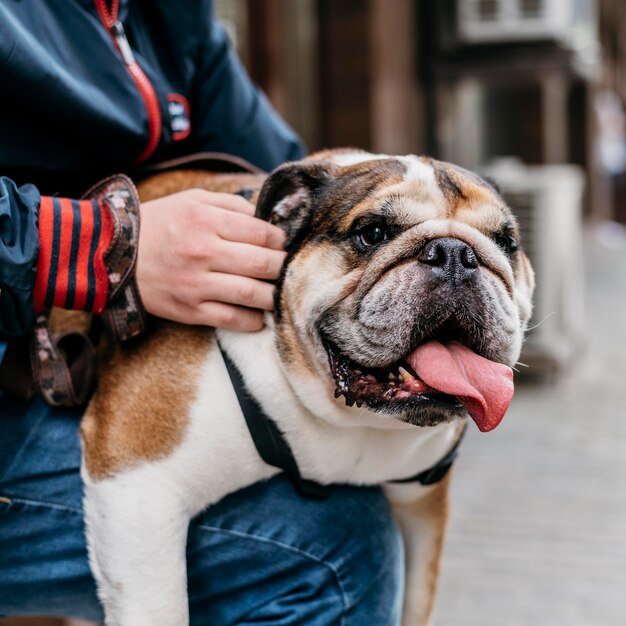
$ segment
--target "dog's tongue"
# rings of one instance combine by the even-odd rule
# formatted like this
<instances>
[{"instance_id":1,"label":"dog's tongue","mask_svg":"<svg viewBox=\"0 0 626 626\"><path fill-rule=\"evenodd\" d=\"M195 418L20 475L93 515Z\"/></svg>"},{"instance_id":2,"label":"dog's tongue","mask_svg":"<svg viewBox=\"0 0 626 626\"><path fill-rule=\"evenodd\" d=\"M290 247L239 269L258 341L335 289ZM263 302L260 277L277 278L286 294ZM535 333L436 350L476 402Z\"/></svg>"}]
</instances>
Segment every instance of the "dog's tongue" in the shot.
<instances>
[{"instance_id":1,"label":"dog's tongue","mask_svg":"<svg viewBox=\"0 0 626 626\"><path fill-rule=\"evenodd\" d=\"M455 342L445 345L433 340L416 348L406 359L419 377L429 386L443 393L458 397L465 407L481 431L486 432L495 428L501 421L511 401L513 394L513 374L511 368L505 365L493 362L481 356L459 343Z\"/></svg>"}]
</instances>

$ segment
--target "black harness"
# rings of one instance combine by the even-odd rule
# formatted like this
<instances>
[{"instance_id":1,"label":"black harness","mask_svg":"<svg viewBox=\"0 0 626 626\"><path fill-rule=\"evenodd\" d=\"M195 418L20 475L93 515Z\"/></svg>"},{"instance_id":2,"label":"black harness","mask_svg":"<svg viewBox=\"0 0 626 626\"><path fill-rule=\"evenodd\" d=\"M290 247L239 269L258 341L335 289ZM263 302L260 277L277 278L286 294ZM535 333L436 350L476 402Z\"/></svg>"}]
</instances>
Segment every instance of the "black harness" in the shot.
<instances>
[{"instance_id":1,"label":"black harness","mask_svg":"<svg viewBox=\"0 0 626 626\"><path fill-rule=\"evenodd\" d=\"M304 496L316 499L323 499L329 496L332 487L302 477L290 446L276 424L263 410L257 401L246 388L241 373L230 358L220 347L225 364L251 436L258 453L266 463L285 471L299 493ZM432 467L414 476L388 482L397 483L417 482L425 486L435 484L444 478L452 466L458 454L458 449L466 431L465 427L453 448Z\"/></svg>"}]
</instances>

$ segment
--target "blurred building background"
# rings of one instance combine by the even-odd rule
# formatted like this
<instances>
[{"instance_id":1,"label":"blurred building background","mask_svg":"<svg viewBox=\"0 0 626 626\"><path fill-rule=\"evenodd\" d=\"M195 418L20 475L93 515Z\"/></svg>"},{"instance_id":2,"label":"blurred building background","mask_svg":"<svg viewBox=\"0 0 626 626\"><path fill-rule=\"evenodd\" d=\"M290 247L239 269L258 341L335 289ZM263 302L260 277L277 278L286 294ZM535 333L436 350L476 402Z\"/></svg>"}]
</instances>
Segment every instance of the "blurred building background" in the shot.
<instances>
[{"instance_id":1,"label":"blurred building background","mask_svg":"<svg viewBox=\"0 0 626 626\"><path fill-rule=\"evenodd\" d=\"M526 364L511 411L497 431L488 435L470 433L455 476L450 537L446 551L437 624L446 626L622 626L626 623L626 419L626 326L622 320L626 304L626 115L626 3L622 0L216 0L217 9L251 75L312 150L348 145L378 152L427 154L477 170L494 178L519 217L525 245L537 272L536 308L522 362ZM0 622L33 626L67 626L69 622L26 620Z\"/></svg>"},{"instance_id":2,"label":"blurred building background","mask_svg":"<svg viewBox=\"0 0 626 626\"><path fill-rule=\"evenodd\" d=\"M623 138L622 102L626 97L626 5L617 0L333 0L217 0L217 6L254 80L264 89L280 113L300 132L311 150L332 146L355 146L378 152L408 152L427 153L477 169L498 158L516 156L528 165L577 164L583 168L593 194L606 194L607 176L624 167L623 156L608 153L596 143ZM584 205L588 214L625 220L619 188L615 197L601 195L602 202L591 202L591 190Z\"/></svg>"}]
</instances>

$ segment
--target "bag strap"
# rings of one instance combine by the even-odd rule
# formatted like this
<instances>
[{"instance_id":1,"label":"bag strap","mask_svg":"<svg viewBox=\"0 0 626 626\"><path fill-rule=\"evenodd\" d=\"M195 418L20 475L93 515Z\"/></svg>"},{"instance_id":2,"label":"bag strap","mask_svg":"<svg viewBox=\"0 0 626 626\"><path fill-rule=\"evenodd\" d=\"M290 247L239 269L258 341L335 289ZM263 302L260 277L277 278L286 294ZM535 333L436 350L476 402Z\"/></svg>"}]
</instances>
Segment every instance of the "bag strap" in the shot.
<instances>
[{"instance_id":1,"label":"bag strap","mask_svg":"<svg viewBox=\"0 0 626 626\"><path fill-rule=\"evenodd\" d=\"M41 393L45 401L52 406L77 406L86 403L95 386L96 356L93 340L84 333L74 332L50 334L48 324L48 314L42 313L37 315L34 332L32 333L29 349L33 388Z\"/></svg>"}]
</instances>

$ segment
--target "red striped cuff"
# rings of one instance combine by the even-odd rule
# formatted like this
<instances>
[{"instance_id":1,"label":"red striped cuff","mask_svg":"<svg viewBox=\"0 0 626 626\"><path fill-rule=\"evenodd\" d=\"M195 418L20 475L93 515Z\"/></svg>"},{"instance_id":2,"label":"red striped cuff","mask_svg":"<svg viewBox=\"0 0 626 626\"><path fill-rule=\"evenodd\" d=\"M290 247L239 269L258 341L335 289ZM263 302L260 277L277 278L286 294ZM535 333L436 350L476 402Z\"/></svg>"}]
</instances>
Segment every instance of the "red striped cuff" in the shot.
<instances>
[{"instance_id":1,"label":"red striped cuff","mask_svg":"<svg viewBox=\"0 0 626 626\"><path fill-rule=\"evenodd\" d=\"M91 200L77 200L42 196L39 213L39 227L40 250L34 295L36 312L40 312L53 306L69 309L77 309L100 313L106 305L109 288L108 275L104 260L104 256L112 240L114 228L109 210L102 204Z\"/></svg>"}]
</instances>

